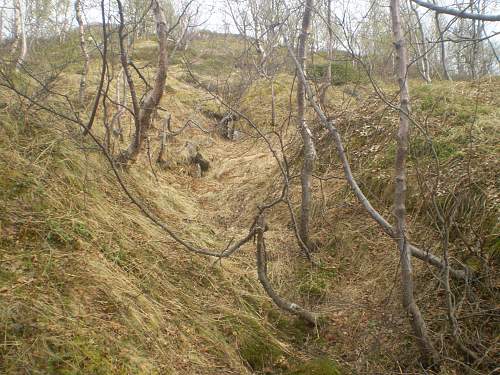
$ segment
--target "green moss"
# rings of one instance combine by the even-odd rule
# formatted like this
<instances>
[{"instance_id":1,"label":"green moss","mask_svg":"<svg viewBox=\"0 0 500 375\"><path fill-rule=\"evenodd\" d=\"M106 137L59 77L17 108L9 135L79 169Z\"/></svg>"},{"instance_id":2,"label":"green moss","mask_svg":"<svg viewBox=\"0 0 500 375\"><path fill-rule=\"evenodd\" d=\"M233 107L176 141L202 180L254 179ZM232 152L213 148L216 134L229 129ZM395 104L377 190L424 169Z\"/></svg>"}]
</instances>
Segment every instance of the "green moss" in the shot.
<instances>
[{"instance_id":1,"label":"green moss","mask_svg":"<svg viewBox=\"0 0 500 375\"><path fill-rule=\"evenodd\" d=\"M347 61L343 62L336 61L338 62L332 62L331 66L332 82L333 85L341 85L346 84L352 82L360 82L365 80L366 78L362 72L354 67L351 62ZM324 63L322 64L318 64L310 65L307 71L309 77L314 80L319 80L324 77L325 73L328 68L329 64Z\"/></svg>"},{"instance_id":2,"label":"green moss","mask_svg":"<svg viewBox=\"0 0 500 375\"><path fill-rule=\"evenodd\" d=\"M304 363L289 371L286 375L341 375L342 373L337 363L334 361L327 358L316 358Z\"/></svg>"},{"instance_id":3,"label":"green moss","mask_svg":"<svg viewBox=\"0 0 500 375\"><path fill-rule=\"evenodd\" d=\"M33 183L32 179L28 176L25 175L25 173L8 168L6 165L4 169L3 166L0 170L0 199L10 199L22 196L25 193L29 190Z\"/></svg>"},{"instance_id":4,"label":"green moss","mask_svg":"<svg viewBox=\"0 0 500 375\"><path fill-rule=\"evenodd\" d=\"M483 104L478 104L474 97L471 97L471 90L464 95L458 94L459 90L454 90L455 86L448 84L445 86L437 84L427 85L416 86L414 91L417 104L415 107L432 116L443 117L451 122L455 125L461 125L473 122L477 115L485 115L489 114L493 111L494 107Z\"/></svg>"},{"instance_id":5,"label":"green moss","mask_svg":"<svg viewBox=\"0 0 500 375\"><path fill-rule=\"evenodd\" d=\"M46 222L47 227L47 232L46 237L47 241L53 245L60 246L65 245L73 241L74 239L71 233L69 233L61 222L49 218Z\"/></svg>"},{"instance_id":6,"label":"green moss","mask_svg":"<svg viewBox=\"0 0 500 375\"><path fill-rule=\"evenodd\" d=\"M485 246L485 250L489 255L498 260L500 260L500 236L494 236L486 242Z\"/></svg>"},{"instance_id":7,"label":"green moss","mask_svg":"<svg viewBox=\"0 0 500 375\"><path fill-rule=\"evenodd\" d=\"M298 287L299 292L304 296L309 298L314 302L320 302L324 297L329 284L336 275L335 271L331 270L305 269L301 271L300 279Z\"/></svg>"},{"instance_id":8,"label":"green moss","mask_svg":"<svg viewBox=\"0 0 500 375\"><path fill-rule=\"evenodd\" d=\"M87 228L83 222L78 221L74 221L73 224L73 230L75 234L83 238L88 240L92 239L92 235L91 231Z\"/></svg>"},{"instance_id":9,"label":"green moss","mask_svg":"<svg viewBox=\"0 0 500 375\"><path fill-rule=\"evenodd\" d=\"M434 157L433 147L439 161L446 159L459 155L459 149L455 143L446 139L440 140L435 139L431 144L425 139L421 138L417 138L412 141L411 146L411 153L412 157L420 157L425 156Z\"/></svg>"},{"instance_id":10,"label":"green moss","mask_svg":"<svg viewBox=\"0 0 500 375\"><path fill-rule=\"evenodd\" d=\"M299 292L303 295L313 299L319 302L323 299L325 294L326 284L325 280L316 278L310 278L303 281L299 286Z\"/></svg>"},{"instance_id":11,"label":"green moss","mask_svg":"<svg viewBox=\"0 0 500 375\"><path fill-rule=\"evenodd\" d=\"M16 274L5 269L1 269L0 267L0 286L3 284L7 284L12 281L16 279Z\"/></svg>"},{"instance_id":12,"label":"green moss","mask_svg":"<svg viewBox=\"0 0 500 375\"><path fill-rule=\"evenodd\" d=\"M483 264L482 260L478 257L473 255L471 256L470 256L465 260L465 264L471 269L475 272L480 272Z\"/></svg>"},{"instance_id":13,"label":"green moss","mask_svg":"<svg viewBox=\"0 0 500 375\"><path fill-rule=\"evenodd\" d=\"M290 340L297 344L304 344L310 335L312 328L303 319L295 318L290 318L287 316L280 316L274 324L286 337L286 339Z\"/></svg>"},{"instance_id":14,"label":"green moss","mask_svg":"<svg viewBox=\"0 0 500 375\"><path fill-rule=\"evenodd\" d=\"M51 349L51 355L48 359L48 373L62 375L90 374L95 375L104 375L114 373L118 373L104 351L107 346L101 346L94 343L88 339L77 337L72 342L68 342L63 345L54 345L49 342Z\"/></svg>"},{"instance_id":15,"label":"green moss","mask_svg":"<svg viewBox=\"0 0 500 375\"><path fill-rule=\"evenodd\" d=\"M264 336L260 335L256 332L251 333L247 332L241 339L239 350L241 356L249 365L252 369L258 371L268 367L273 366L278 359L283 356L283 351L275 344L270 341Z\"/></svg>"},{"instance_id":16,"label":"green moss","mask_svg":"<svg viewBox=\"0 0 500 375\"><path fill-rule=\"evenodd\" d=\"M232 316L224 320L221 330L227 335L230 341L234 340L235 345L237 346L239 355L253 371L260 371L266 368L273 368L286 355L278 344L278 342L267 329L262 326L259 321L249 316L242 316L238 317Z\"/></svg>"}]
</instances>

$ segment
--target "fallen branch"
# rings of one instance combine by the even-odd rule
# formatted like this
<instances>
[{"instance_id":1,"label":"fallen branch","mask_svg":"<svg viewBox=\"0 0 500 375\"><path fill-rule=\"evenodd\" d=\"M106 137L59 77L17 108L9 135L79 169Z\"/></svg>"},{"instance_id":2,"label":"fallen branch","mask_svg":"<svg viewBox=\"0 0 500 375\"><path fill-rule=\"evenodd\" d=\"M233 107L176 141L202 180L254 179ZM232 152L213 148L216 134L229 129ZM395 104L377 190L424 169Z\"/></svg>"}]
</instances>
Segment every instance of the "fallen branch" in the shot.
<instances>
[{"instance_id":1,"label":"fallen branch","mask_svg":"<svg viewBox=\"0 0 500 375\"><path fill-rule=\"evenodd\" d=\"M256 236L256 259L258 275L259 280L265 291L277 306L284 310L305 320L315 326L318 324L318 316L304 309L298 305L290 302L280 297L272 287L267 275L267 261L264 237L265 225L264 215L262 212L258 217L254 228Z\"/></svg>"}]
</instances>

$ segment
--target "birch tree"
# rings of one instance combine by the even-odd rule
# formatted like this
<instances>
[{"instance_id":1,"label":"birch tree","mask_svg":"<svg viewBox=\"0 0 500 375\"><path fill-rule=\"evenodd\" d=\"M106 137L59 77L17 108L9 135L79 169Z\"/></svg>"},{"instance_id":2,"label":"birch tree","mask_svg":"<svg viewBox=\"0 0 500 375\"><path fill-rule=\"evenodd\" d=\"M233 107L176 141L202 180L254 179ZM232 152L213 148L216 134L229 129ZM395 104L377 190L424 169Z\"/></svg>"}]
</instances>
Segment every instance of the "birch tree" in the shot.
<instances>
[{"instance_id":1,"label":"birch tree","mask_svg":"<svg viewBox=\"0 0 500 375\"><path fill-rule=\"evenodd\" d=\"M23 6L20 0L15 0L14 3L15 14L16 36L16 48L20 44L20 49L16 64L16 70L19 70L22 66L26 58L27 52L27 42L24 12Z\"/></svg>"},{"instance_id":2,"label":"birch tree","mask_svg":"<svg viewBox=\"0 0 500 375\"><path fill-rule=\"evenodd\" d=\"M80 80L79 95L79 103L83 104L84 97L86 86L86 78L88 73L89 63L89 57L86 46L84 24L82 16L82 0L75 0L75 17L78 23L79 43L82 57L84 61Z\"/></svg>"},{"instance_id":3,"label":"birch tree","mask_svg":"<svg viewBox=\"0 0 500 375\"><path fill-rule=\"evenodd\" d=\"M131 142L127 149L123 151L118 160L122 164L135 161L143 146L148 131L150 127L153 115L163 95L167 74L168 63L167 44L168 30L165 15L158 0L154 0L152 4L152 9L156 24L156 34L159 47L157 69L153 84L151 88L144 97L139 106L131 75L127 74L128 70L128 61L124 46L123 33L120 33L120 44L122 65L128 81L130 93L132 97L133 105L133 113L136 130ZM120 9L120 27L124 26L123 12L123 8L120 0L116 0Z\"/></svg>"},{"instance_id":4,"label":"birch tree","mask_svg":"<svg viewBox=\"0 0 500 375\"><path fill-rule=\"evenodd\" d=\"M434 364L438 362L439 358L428 334L426 324L414 297L414 290L411 259L406 229L406 161L408 146L410 99L407 75L408 56L401 24L400 0L391 0L390 6L394 43L397 61L398 81L400 90L399 127L397 138L397 147L395 165L394 215L396 220L393 231L399 248L400 255L403 301L403 307L409 314L414 333L419 343L423 357L427 363Z\"/></svg>"},{"instance_id":5,"label":"birch tree","mask_svg":"<svg viewBox=\"0 0 500 375\"><path fill-rule=\"evenodd\" d=\"M301 187L302 191L301 210L299 233L302 240L308 247L310 244L309 232L312 198L312 177L314 165L316 157L316 152L312 132L305 119L306 97L305 86L301 79L297 81L297 122L302 139L304 148L303 155L303 163L301 173ZM306 72L306 52L307 50L306 45L311 26L311 17L314 4L314 0L306 0L304 7L301 30L298 40L297 57L302 71Z\"/></svg>"}]
</instances>

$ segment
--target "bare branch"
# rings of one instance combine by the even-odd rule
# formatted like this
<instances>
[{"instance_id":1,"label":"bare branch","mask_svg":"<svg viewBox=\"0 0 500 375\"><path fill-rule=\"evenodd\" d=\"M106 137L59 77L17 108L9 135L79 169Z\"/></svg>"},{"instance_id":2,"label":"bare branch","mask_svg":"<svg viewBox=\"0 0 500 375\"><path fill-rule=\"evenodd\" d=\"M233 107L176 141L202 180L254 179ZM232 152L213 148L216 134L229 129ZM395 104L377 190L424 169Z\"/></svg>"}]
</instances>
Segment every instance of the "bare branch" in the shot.
<instances>
[{"instance_id":1,"label":"bare branch","mask_svg":"<svg viewBox=\"0 0 500 375\"><path fill-rule=\"evenodd\" d=\"M108 37L106 29L105 5L105 1L101 0L101 18L102 24L103 42L102 63L101 74L99 83L93 108L88 122L83 132L83 135L87 135L92 127L97 111L99 104L103 86L106 74L107 64L107 47Z\"/></svg>"},{"instance_id":2,"label":"bare branch","mask_svg":"<svg viewBox=\"0 0 500 375\"><path fill-rule=\"evenodd\" d=\"M258 278L266 292L277 306L286 311L302 318L313 325L318 325L318 317L317 315L306 310L294 303L287 301L278 295L272 287L267 275L267 268L266 251L264 238L265 224L264 215L260 214L255 225L256 241L256 255Z\"/></svg>"},{"instance_id":3,"label":"bare branch","mask_svg":"<svg viewBox=\"0 0 500 375\"><path fill-rule=\"evenodd\" d=\"M437 13L446 14L461 18L477 20L486 21L496 22L500 21L500 15L490 15L474 13L467 12L464 10L458 10L447 7L440 6L420 0L410 0L413 2L421 6L434 11Z\"/></svg>"}]
</instances>

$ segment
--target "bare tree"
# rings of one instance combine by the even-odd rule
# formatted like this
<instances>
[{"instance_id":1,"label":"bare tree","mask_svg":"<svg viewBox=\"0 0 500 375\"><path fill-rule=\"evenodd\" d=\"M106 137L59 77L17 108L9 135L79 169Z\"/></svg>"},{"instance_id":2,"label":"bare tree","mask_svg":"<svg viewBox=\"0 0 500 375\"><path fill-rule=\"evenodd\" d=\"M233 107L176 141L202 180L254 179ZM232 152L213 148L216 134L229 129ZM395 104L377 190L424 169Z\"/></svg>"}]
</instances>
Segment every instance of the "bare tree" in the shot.
<instances>
[{"instance_id":1,"label":"bare tree","mask_svg":"<svg viewBox=\"0 0 500 375\"><path fill-rule=\"evenodd\" d=\"M327 41L327 58L328 60L324 76L324 81L319 94L320 99L320 103L324 106L326 93L332 82L332 71L333 49L333 41L334 39L332 23L332 10L331 6L332 4L332 0L326 0L327 6L327 10L325 22L327 23L328 40Z\"/></svg>"},{"instance_id":2,"label":"bare tree","mask_svg":"<svg viewBox=\"0 0 500 375\"><path fill-rule=\"evenodd\" d=\"M16 69L19 69L24 63L28 52L27 39L26 31L25 18L23 6L20 0L16 0L16 6L18 14L20 27L21 39L21 49L16 65Z\"/></svg>"},{"instance_id":3,"label":"bare tree","mask_svg":"<svg viewBox=\"0 0 500 375\"><path fill-rule=\"evenodd\" d=\"M385 233L395 240L397 239L392 226L373 206L359 186L352 172L349 161L346 154L341 136L333 121L329 120L325 113L320 107L317 102L310 86L307 81L304 71L301 69L300 64L286 37L285 38L285 43L298 71L298 77L303 83L306 90L307 97L317 116L323 125L329 132L333 138L335 147L339 158L342 164L344 174L348 183L358 200L363 206L372 219L377 222ZM420 249L412 244L408 244L411 255L428 263L442 270L444 266L443 260L427 251ZM456 278L466 280L472 275L471 271L467 266L462 270L453 269L449 272Z\"/></svg>"},{"instance_id":4,"label":"bare tree","mask_svg":"<svg viewBox=\"0 0 500 375\"><path fill-rule=\"evenodd\" d=\"M440 61L442 69L444 79L449 80L451 80L451 78L448 71L446 58L446 54L445 37L444 32L441 26L440 20L439 13L436 12L434 15L434 18L436 30L438 34L439 41L440 47ZM435 2L437 0L433 0L435 4Z\"/></svg>"},{"instance_id":5,"label":"bare tree","mask_svg":"<svg viewBox=\"0 0 500 375\"><path fill-rule=\"evenodd\" d=\"M13 18L12 25L13 25L11 33L12 33L12 43L10 47L10 51L13 56L16 54L19 46L21 30L20 32L20 19L19 10L17 5L19 2L19 0L13 0Z\"/></svg>"},{"instance_id":6,"label":"bare tree","mask_svg":"<svg viewBox=\"0 0 500 375\"><path fill-rule=\"evenodd\" d=\"M303 156L303 164L301 172L301 186L302 190L301 211L299 232L303 242L308 246L310 245L309 230L309 225L311 212L312 196L312 177L316 153L315 147L311 130L305 119L306 95L304 84L300 79L297 83L297 120L304 147ZM302 71L306 72L306 49L307 39L310 32L311 22L311 16L314 4L314 0L306 0L304 7L301 30L298 40L297 57Z\"/></svg>"},{"instance_id":7,"label":"bare tree","mask_svg":"<svg viewBox=\"0 0 500 375\"><path fill-rule=\"evenodd\" d=\"M101 73L99 83L97 88L93 106L87 125L82 134L86 136L91 129L93 125L99 106L100 100L102 93L106 76L107 67L108 41L108 36L106 15L105 2L104 0L101 0L100 5L102 28L102 36L103 40L102 45L102 60Z\"/></svg>"},{"instance_id":8,"label":"bare tree","mask_svg":"<svg viewBox=\"0 0 500 375\"><path fill-rule=\"evenodd\" d=\"M419 308L415 301L411 260L411 255L407 238L406 227L406 160L408 145L410 100L407 76L408 57L401 23L400 0L391 0L390 6L394 41L398 66L398 78L400 93L399 128L397 138L397 147L395 165L394 213L396 220L393 231L398 244L400 255L401 272L403 292L403 307L411 315L410 320L416 337L419 343L423 357L428 364L437 364L439 358L437 352L434 348L427 331L426 325Z\"/></svg>"},{"instance_id":9,"label":"bare tree","mask_svg":"<svg viewBox=\"0 0 500 375\"><path fill-rule=\"evenodd\" d=\"M79 92L79 103L83 104L84 97L86 86L86 80L88 72L89 66L89 57L86 46L84 24L82 16L82 0L76 0L74 5L75 9L75 17L77 21L78 25L79 41L81 53L83 60L84 60L82 73L81 74Z\"/></svg>"},{"instance_id":10,"label":"bare tree","mask_svg":"<svg viewBox=\"0 0 500 375\"><path fill-rule=\"evenodd\" d=\"M2 43L3 37L3 29L4 13L4 9L2 8L0 8L0 44Z\"/></svg>"},{"instance_id":11,"label":"bare tree","mask_svg":"<svg viewBox=\"0 0 500 375\"><path fill-rule=\"evenodd\" d=\"M429 50L428 43L426 42L424 29L422 21L417 9L410 0L409 3L413 14L414 14L418 29L418 32L415 33L418 40L415 43L417 51L418 58L422 59L421 60L421 72L422 76L427 83L431 83L431 78L429 58Z\"/></svg>"},{"instance_id":12,"label":"bare tree","mask_svg":"<svg viewBox=\"0 0 500 375\"><path fill-rule=\"evenodd\" d=\"M19 70L22 66L25 60L27 53L27 41L23 7L21 1L22 0L14 0L13 6L14 12L14 22L13 37L14 41L11 47L12 54L15 55L17 54L16 65L15 63L16 70Z\"/></svg>"},{"instance_id":13,"label":"bare tree","mask_svg":"<svg viewBox=\"0 0 500 375\"><path fill-rule=\"evenodd\" d=\"M156 33L158 40L159 49L158 54L158 64L154 82L150 90L143 99L139 107L137 103L137 97L131 82L130 73L127 77L130 92L133 98L135 95L134 112L134 119L136 127L136 132L128 148L122 153L118 159L120 163L125 164L129 162L134 162L143 146L144 140L151 124L153 114L158 106L163 95L167 74L168 63L167 44L168 30L164 13L158 1L154 0L152 6L156 24ZM125 72L128 71L127 67L128 63L124 50L123 41L123 37L120 35L121 44L122 64ZM123 9L121 13L120 27L123 27L124 22L123 17ZM122 9L121 2L118 0L117 2Z\"/></svg>"}]
</instances>

